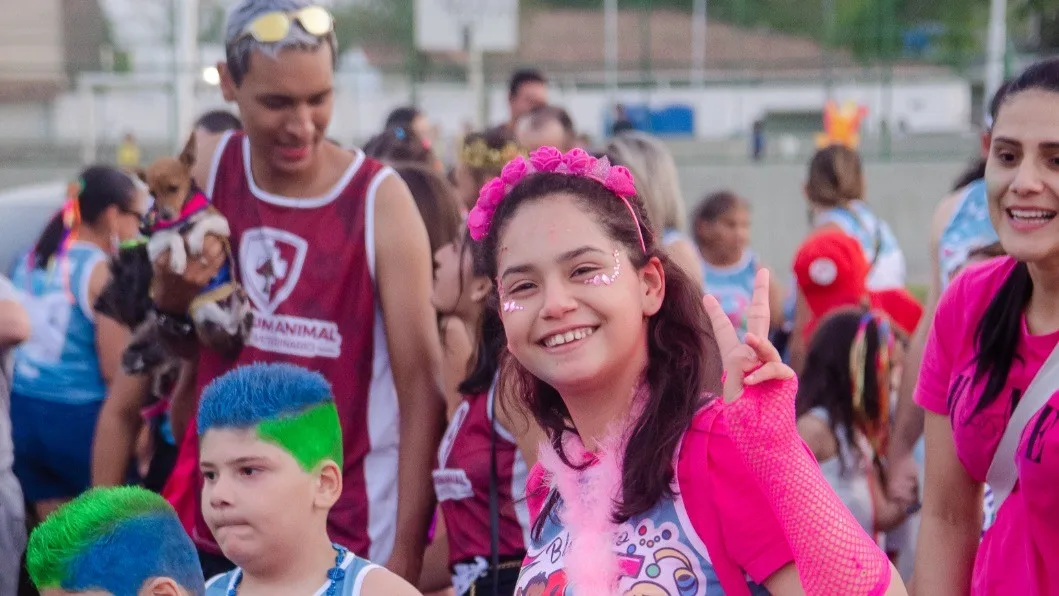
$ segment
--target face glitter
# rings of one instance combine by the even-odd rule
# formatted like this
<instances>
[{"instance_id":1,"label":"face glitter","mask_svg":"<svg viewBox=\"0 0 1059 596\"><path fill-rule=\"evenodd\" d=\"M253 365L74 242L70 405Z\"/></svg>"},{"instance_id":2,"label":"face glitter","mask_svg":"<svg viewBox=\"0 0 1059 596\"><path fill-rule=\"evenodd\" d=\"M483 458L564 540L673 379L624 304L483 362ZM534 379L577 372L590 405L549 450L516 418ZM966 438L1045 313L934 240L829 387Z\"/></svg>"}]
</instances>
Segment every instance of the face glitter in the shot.
<instances>
[{"instance_id":1,"label":"face glitter","mask_svg":"<svg viewBox=\"0 0 1059 596\"><path fill-rule=\"evenodd\" d=\"M620 274L620 255L618 250L614 250L613 255L615 260L615 264L611 275L599 274L584 282L587 285L594 285L598 286L603 285L609 286L617 279Z\"/></svg>"},{"instance_id":2,"label":"face glitter","mask_svg":"<svg viewBox=\"0 0 1059 596\"><path fill-rule=\"evenodd\" d=\"M512 300L503 302L502 307L502 311L508 313L518 311L522 311L526 309Z\"/></svg>"}]
</instances>

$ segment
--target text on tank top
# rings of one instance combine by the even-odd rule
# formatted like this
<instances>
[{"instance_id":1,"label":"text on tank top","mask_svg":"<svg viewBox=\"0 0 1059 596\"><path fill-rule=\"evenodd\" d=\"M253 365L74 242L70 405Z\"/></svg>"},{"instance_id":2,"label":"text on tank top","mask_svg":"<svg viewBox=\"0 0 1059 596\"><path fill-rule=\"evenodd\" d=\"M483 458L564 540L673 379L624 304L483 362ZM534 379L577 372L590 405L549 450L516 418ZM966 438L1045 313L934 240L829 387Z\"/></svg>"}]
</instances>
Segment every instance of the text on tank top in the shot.
<instances>
[{"instance_id":1,"label":"text on tank top","mask_svg":"<svg viewBox=\"0 0 1059 596\"><path fill-rule=\"evenodd\" d=\"M326 196L308 199L294 199L272 195L256 187L249 166L249 143L245 136L235 132L219 147L209 188L213 205L228 219L238 275L251 301L255 321L249 341L234 361L202 348L197 381L198 395L209 382L237 366L254 362L288 362L319 372L331 383L342 428L344 455L344 484L342 496L329 513L330 536L362 557L388 558L396 509L397 423L396 395L391 386L378 391L378 350L386 350L374 285L374 247L367 218L378 184L393 171L358 151L350 168ZM217 547L200 515L193 536L198 544L216 552ZM381 552L371 540L381 533L388 534L388 547ZM380 512L389 519L375 519Z\"/></svg>"},{"instance_id":2,"label":"text on tank top","mask_svg":"<svg viewBox=\"0 0 1059 596\"><path fill-rule=\"evenodd\" d=\"M13 391L19 395L70 404L96 403L106 397L106 387L100 370L96 342L94 309L89 294L89 284L93 270L108 259L106 253L96 245L76 241L51 267L37 268L27 258L20 261L12 280L20 303L26 311L31 323L31 338L15 350Z\"/></svg>"},{"instance_id":3,"label":"text on tank top","mask_svg":"<svg viewBox=\"0 0 1059 596\"><path fill-rule=\"evenodd\" d=\"M438 458L439 468L433 472L434 487L444 517L449 538L449 563L453 563L491 555L489 500L492 434L490 426L495 406L495 382L488 393L465 398L454 414L439 447ZM528 469L514 438L507 429L497 422L496 450L500 522L499 531L501 559L524 555L530 521L525 496Z\"/></svg>"}]
</instances>

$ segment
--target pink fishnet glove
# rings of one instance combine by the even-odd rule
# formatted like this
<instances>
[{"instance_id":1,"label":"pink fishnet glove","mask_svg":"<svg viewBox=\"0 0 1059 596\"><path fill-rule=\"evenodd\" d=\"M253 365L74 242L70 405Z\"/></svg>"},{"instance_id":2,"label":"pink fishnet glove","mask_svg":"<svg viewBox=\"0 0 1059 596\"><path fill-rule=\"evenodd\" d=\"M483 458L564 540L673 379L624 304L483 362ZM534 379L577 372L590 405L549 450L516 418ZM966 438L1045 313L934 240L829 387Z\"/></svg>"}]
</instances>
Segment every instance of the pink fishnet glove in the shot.
<instances>
[{"instance_id":1,"label":"pink fishnet glove","mask_svg":"<svg viewBox=\"0 0 1059 596\"><path fill-rule=\"evenodd\" d=\"M809 595L882 595L889 587L891 570L887 557L871 539L828 484L817 462L797 433L794 404L798 385L796 378L746 386L738 400L722 405L728 430L749 469L758 479L788 541L804 588Z\"/></svg>"}]
</instances>

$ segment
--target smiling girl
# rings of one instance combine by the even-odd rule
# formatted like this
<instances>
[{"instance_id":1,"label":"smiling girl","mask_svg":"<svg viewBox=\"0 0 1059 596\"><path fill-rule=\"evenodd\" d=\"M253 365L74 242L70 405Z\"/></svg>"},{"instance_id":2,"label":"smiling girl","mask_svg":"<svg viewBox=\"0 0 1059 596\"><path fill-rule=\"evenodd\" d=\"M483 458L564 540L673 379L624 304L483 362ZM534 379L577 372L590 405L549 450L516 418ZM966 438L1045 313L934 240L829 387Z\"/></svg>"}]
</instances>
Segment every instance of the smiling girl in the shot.
<instances>
[{"instance_id":1,"label":"smiling girl","mask_svg":"<svg viewBox=\"0 0 1059 596\"><path fill-rule=\"evenodd\" d=\"M904 590L885 557L832 492L796 431L793 402L797 382L764 336L768 328L768 272L757 274L745 345L740 343L720 304L708 297L709 323L697 287L665 254L645 216L629 171L575 150L565 154L544 146L527 158L514 158L483 190L467 221L473 238L481 242L484 269L495 282L509 349L499 391L523 400L549 438L527 484L534 523L516 593L619 594L780 594L904 594Z\"/></svg>"},{"instance_id":2,"label":"smiling girl","mask_svg":"<svg viewBox=\"0 0 1059 596\"><path fill-rule=\"evenodd\" d=\"M917 591L926 594L1059 594L1059 574L1053 564L1059 557L1059 524L1055 515L1059 494L1055 480L1059 467L1059 438L1055 431L1059 404L1056 355L1059 342L1059 162L1059 61L1054 59L1033 65L1010 84L1003 99L994 109L985 177L990 218L1007 255L968 268L951 283L939 302L920 371L915 400L926 409L926 488L915 572ZM992 488L997 509L995 522L982 537L982 493L984 481Z\"/></svg>"}]
</instances>

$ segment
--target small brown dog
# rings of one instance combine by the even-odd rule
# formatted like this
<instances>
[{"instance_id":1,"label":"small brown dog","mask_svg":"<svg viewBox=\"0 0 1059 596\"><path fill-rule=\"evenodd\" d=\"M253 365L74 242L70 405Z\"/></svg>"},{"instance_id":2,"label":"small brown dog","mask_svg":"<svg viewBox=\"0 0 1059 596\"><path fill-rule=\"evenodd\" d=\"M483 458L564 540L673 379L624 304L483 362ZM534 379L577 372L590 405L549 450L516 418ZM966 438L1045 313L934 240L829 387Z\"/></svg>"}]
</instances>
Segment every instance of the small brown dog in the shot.
<instances>
[{"instance_id":1,"label":"small brown dog","mask_svg":"<svg viewBox=\"0 0 1059 596\"><path fill-rule=\"evenodd\" d=\"M194 183L191 173L196 158L193 134L178 158L160 158L144 169L143 178L155 200L145 223L150 236L146 249L152 264L168 251L169 270L180 275L186 270L187 258L200 256L206 235L213 234L227 242L230 235L229 223L210 203L208 199ZM192 303L189 312L200 341L225 355L234 356L242 348L251 330L253 319L249 300L233 270L234 262L231 258L204 291ZM127 372L144 372L157 364L158 357L145 357L152 341L157 341L157 326L152 316L137 331L123 358L123 363Z\"/></svg>"}]
</instances>

